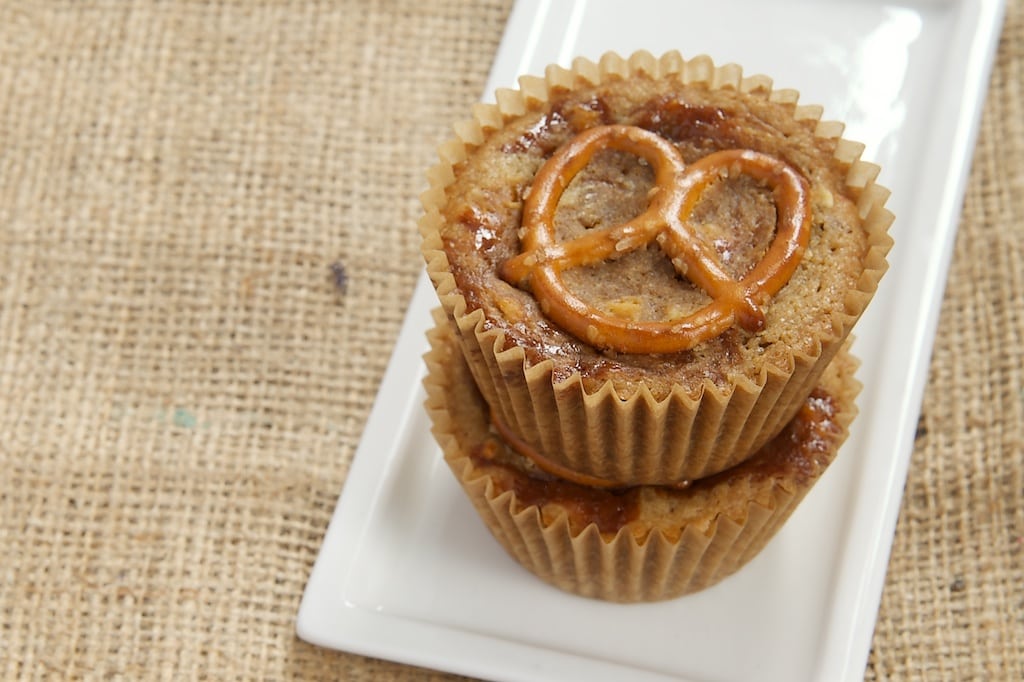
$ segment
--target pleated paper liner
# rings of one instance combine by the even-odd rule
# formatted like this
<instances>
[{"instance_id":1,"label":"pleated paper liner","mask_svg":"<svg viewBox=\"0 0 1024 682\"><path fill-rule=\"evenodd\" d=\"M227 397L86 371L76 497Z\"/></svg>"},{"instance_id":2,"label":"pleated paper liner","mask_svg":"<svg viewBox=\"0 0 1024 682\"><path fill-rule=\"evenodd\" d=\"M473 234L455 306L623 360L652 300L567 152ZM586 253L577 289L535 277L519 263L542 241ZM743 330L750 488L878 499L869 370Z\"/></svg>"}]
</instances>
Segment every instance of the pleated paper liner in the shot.
<instances>
[{"instance_id":1,"label":"pleated paper liner","mask_svg":"<svg viewBox=\"0 0 1024 682\"><path fill-rule=\"evenodd\" d=\"M550 66L545 78L523 77L520 90L499 90L496 105L478 105L473 119L455 127L459 137L440 148L442 162L429 173L431 187L423 196L425 212L420 224L427 269L482 393L507 428L566 468L625 484L663 484L704 477L737 464L777 433L792 417L867 306L887 266L886 255L892 243L887 232L893 216L883 207L889 192L873 182L879 168L858 159L863 146L840 138L842 124L820 121L821 108L797 105L797 94L791 90L775 90L764 76L744 77L736 65L717 67L706 56L687 61L674 52L657 59L642 51L626 59L608 53L597 64L578 58L571 71ZM624 398L611 380L601 385L590 385L578 372L562 377L549 360L533 361L480 308L472 306L457 285L440 236L446 188L454 182L458 166L492 132L526 112L543 106L553 93L633 77L669 78L714 89L730 89L783 104L812 130L814 137L834 150L834 157L848 170L846 181L867 233L868 247L863 257L863 271L839 310L832 310L827 332L812 338L804 350L780 350L744 375L730 374L718 385L709 379L694 387L675 386L657 395L644 385Z\"/></svg>"},{"instance_id":2,"label":"pleated paper liner","mask_svg":"<svg viewBox=\"0 0 1024 682\"><path fill-rule=\"evenodd\" d=\"M443 449L444 457L490 532L514 559L545 582L574 594L617 602L662 601L707 588L741 568L762 550L834 459L855 414L854 399L860 387L853 376L857 362L843 349L824 374L821 384L836 409L830 421L803 438L812 452L801 454L787 445L798 431L788 428L779 435L779 441L739 466L681 490L646 486L625 491L596 490L531 473L529 462L510 451L489 425L488 410L440 312L437 326L429 333L432 349L425 357L429 371L425 383L433 433ZM615 515L630 504L637 504L635 517L625 521ZM808 401L825 399L816 392Z\"/></svg>"}]
</instances>

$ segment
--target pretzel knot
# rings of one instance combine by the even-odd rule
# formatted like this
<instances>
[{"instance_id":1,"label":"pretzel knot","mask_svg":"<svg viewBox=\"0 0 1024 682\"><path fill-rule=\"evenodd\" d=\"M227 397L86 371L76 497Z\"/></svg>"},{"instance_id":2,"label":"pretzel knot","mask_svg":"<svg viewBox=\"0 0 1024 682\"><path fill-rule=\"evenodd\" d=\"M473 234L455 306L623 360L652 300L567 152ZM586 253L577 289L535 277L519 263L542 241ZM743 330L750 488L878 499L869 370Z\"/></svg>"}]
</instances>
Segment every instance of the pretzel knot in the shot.
<instances>
[{"instance_id":1,"label":"pretzel knot","mask_svg":"<svg viewBox=\"0 0 1024 682\"><path fill-rule=\"evenodd\" d=\"M687 166L676 146L652 132L634 126L608 125L586 129L560 148L539 170L524 205L522 253L502 264L500 276L517 287L528 283L545 314L571 334L595 346L627 353L670 353L689 349L737 324L750 332L762 329L766 321L762 306L789 281L807 246L810 230L809 186L795 169L774 156L748 150L719 150ZM670 259L677 273L708 293L713 301L692 313L669 320L633 320L606 313L585 302L567 288L561 274L567 269L590 266L646 246L653 240ZM715 249L703 240L690 219L706 188L735 169L771 187L777 211L775 237L760 261L738 282L724 268ZM558 242L553 219L564 190L599 150L613 149L634 154L646 160L655 171L655 184L648 207L642 214L620 225L591 229L571 240Z\"/></svg>"}]
</instances>

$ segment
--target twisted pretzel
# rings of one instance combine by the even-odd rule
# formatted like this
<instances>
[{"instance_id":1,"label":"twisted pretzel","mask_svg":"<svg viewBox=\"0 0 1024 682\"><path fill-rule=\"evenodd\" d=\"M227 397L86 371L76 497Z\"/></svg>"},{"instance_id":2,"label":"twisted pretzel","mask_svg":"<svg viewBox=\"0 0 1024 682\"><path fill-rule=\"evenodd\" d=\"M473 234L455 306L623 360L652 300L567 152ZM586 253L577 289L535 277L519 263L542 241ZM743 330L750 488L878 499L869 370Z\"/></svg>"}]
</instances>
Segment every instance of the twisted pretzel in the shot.
<instances>
[{"instance_id":1,"label":"twisted pretzel","mask_svg":"<svg viewBox=\"0 0 1024 682\"><path fill-rule=\"evenodd\" d=\"M611 125L588 128L559 149L539 170L524 205L522 252L501 265L500 276L517 287L528 282L544 313L571 334L597 347L629 353L667 353L687 350L737 324L749 331L761 330L766 322L762 306L789 281L807 246L810 230L809 188L806 180L792 167L773 156L748 150L717 151L687 166L678 149L660 136L635 126ZM579 298L566 287L561 274L566 269L593 265L646 246L655 239L678 273L708 293L713 301L693 313L665 321L635 321L604 313ZM774 238L764 257L738 282L723 267L714 248L703 241L689 220L706 187L732 170L738 170L772 187L778 217ZM599 149L614 149L634 154L648 161L655 171L655 184L648 208L642 214L620 225L588 230L585 234L569 241L557 242L553 217L565 189Z\"/></svg>"}]
</instances>

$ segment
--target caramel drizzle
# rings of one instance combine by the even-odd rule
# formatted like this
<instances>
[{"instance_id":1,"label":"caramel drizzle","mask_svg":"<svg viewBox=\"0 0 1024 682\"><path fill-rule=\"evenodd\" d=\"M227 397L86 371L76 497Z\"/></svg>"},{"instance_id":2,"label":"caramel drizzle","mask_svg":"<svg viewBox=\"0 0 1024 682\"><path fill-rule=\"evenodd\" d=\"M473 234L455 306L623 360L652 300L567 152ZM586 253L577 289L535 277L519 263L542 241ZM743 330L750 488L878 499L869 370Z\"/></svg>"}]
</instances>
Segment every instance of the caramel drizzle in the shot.
<instances>
[{"instance_id":1,"label":"caramel drizzle","mask_svg":"<svg viewBox=\"0 0 1024 682\"><path fill-rule=\"evenodd\" d=\"M491 422L497 432L508 447L518 454L530 460L541 470L548 474L581 486L605 489L620 489L633 487L633 485L593 476L575 471L555 462L544 456L510 429L492 410L491 415ZM688 479L664 487L679 489L685 489L692 483Z\"/></svg>"},{"instance_id":2,"label":"caramel drizzle","mask_svg":"<svg viewBox=\"0 0 1024 682\"><path fill-rule=\"evenodd\" d=\"M776 157L750 150L719 150L687 166L679 150L662 137L636 126L609 125L590 128L573 138L548 159L537 174L524 205L522 252L501 265L500 276L518 287L528 283L542 310L566 331L596 347L631 353L666 353L687 350L737 324L751 333L764 328L765 316L762 306L790 280L808 244L811 218L808 183L795 169ZM561 277L564 270L598 264L648 245L654 239L679 273L709 294L713 301L693 313L665 321L635 321L604 313L570 292ZM714 247L704 242L689 218L709 185L732 172L743 172L771 187L778 214L775 236L765 255L748 274L738 281L725 270ZM588 230L584 235L562 243L556 239L554 216L563 192L599 150L613 149L634 154L648 161L656 173L648 210L624 224Z\"/></svg>"}]
</instances>

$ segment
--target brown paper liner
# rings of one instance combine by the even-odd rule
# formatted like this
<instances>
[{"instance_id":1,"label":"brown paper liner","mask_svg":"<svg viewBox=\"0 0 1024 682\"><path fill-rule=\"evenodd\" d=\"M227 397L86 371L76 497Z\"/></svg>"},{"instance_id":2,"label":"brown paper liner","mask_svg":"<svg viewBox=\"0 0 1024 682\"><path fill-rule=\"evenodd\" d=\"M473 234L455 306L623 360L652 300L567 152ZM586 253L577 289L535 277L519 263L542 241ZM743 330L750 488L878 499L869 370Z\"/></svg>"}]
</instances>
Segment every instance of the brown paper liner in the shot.
<instances>
[{"instance_id":1,"label":"brown paper liner","mask_svg":"<svg viewBox=\"0 0 1024 682\"><path fill-rule=\"evenodd\" d=\"M578 58L570 71L552 65L544 78L523 77L519 90L499 90L496 105L478 105L473 119L455 127L459 138L440 147L441 163L428 173L431 186L422 196L425 212L420 224L427 270L479 388L503 422L529 444L564 467L595 477L627 484L666 484L705 477L733 466L770 439L789 421L842 345L872 297L887 266L886 255L893 243L887 233L894 216L883 206L890 192L873 182L880 168L858 159L864 146L841 138L842 124L820 121L821 107L795 105L799 95L791 90L771 90L771 81L763 76L743 77L738 65L715 66L707 56L687 61L674 51L657 58L643 51L624 59L609 52L597 64ZM483 311L471 308L457 287L442 246L439 232L446 187L454 180L453 167L484 139L485 133L547 98L552 87L572 88L580 80L594 84L640 73L657 77L676 73L684 83L704 83L713 88L730 88L793 105L794 118L818 120L815 135L835 141L835 156L848 166L847 184L854 189L868 238L863 272L856 288L847 294L844 309L833 312L830 332L814 340L810 354L794 353L774 363L765 362L755 379L733 375L724 389L706 380L696 396L677 386L666 396L655 396L644 387L623 400L610 382L589 391L578 374L557 382L550 360L530 365L523 349L509 343L501 330L485 322Z\"/></svg>"},{"instance_id":2,"label":"brown paper liner","mask_svg":"<svg viewBox=\"0 0 1024 682\"><path fill-rule=\"evenodd\" d=\"M437 327L429 333L432 349L425 357L429 372L424 382L428 396L426 404L432 420L432 429L447 462L490 532L517 562L549 584L575 594L614 602L633 602L665 600L704 589L731 575L756 556L777 532L834 457L855 414L854 398L860 387L852 375L857 363L844 349L823 380L840 406L834 420L840 428L829 451L821 454L821 468L810 476L766 476L749 464L720 474L689 504L700 507L698 513L678 527L654 529L631 522L613 534L600 532L595 524L573 529L567 514L551 508L522 503L513 490L500 491L491 475L476 466L469 453L488 436L487 409L439 311ZM690 493L673 491L677 498Z\"/></svg>"}]
</instances>

